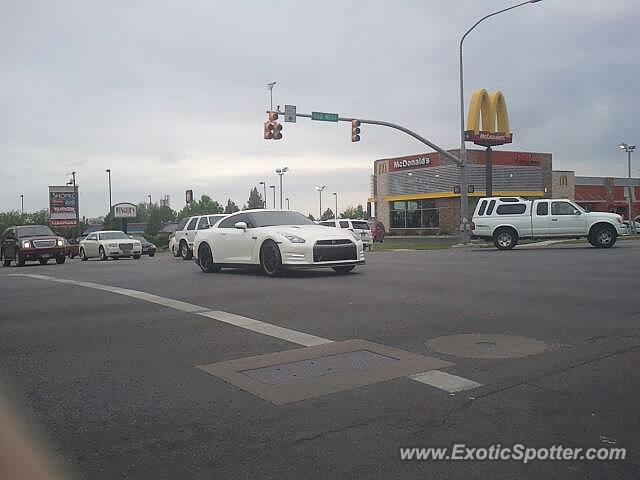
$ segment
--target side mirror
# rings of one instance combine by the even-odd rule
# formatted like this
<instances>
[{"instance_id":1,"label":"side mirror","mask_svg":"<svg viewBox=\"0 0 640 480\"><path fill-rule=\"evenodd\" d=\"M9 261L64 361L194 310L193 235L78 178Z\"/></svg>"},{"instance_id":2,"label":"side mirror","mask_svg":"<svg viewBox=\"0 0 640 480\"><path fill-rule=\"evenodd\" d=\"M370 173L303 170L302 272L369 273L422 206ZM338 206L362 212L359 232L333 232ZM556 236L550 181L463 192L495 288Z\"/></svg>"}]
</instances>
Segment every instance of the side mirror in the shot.
<instances>
[{"instance_id":1,"label":"side mirror","mask_svg":"<svg viewBox=\"0 0 640 480\"><path fill-rule=\"evenodd\" d=\"M247 225L246 222L238 222L233 226L237 229L245 230L247 229Z\"/></svg>"},{"instance_id":2,"label":"side mirror","mask_svg":"<svg viewBox=\"0 0 640 480\"><path fill-rule=\"evenodd\" d=\"M579 210L576 210L574 214L574 215L578 216L582 214L581 213Z\"/></svg>"}]
</instances>

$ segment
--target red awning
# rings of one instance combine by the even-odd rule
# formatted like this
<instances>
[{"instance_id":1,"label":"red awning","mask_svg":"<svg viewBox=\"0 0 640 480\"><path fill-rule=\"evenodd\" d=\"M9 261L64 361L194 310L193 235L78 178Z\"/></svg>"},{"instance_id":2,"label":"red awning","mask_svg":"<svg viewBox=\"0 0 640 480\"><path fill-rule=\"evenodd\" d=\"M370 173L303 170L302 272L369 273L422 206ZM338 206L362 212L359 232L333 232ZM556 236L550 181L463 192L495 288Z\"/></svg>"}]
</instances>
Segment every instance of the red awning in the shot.
<instances>
[{"instance_id":1,"label":"red awning","mask_svg":"<svg viewBox=\"0 0 640 480\"><path fill-rule=\"evenodd\" d=\"M606 187L602 186L589 186L575 185L575 200L578 202L601 203L608 203L607 196L607 192Z\"/></svg>"}]
</instances>

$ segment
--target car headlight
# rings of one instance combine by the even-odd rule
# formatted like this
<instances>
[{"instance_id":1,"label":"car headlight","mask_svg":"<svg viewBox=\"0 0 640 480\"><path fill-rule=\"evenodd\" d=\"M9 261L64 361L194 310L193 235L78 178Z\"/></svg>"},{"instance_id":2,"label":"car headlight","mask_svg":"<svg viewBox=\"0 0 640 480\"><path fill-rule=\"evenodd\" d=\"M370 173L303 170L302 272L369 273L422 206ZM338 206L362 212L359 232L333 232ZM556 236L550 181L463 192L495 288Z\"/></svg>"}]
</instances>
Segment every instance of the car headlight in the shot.
<instances>
[{"instance_id":1,"label":"car headlight","mask_svg":"<svg viewBox=\"0 0 640 480\"><path fill-rule=\"evenodd\" d=\"M305 239L302 238L298 236L288 233L279 233L288 240L293 243L306 243Z\"/></svg>"},{"instance_id":2,"label":"car headlight","mask_svg":"<svg viewBox=\"0 0 640 480\"><path fill-rule=\"evenodd\" d=\"M30 248L30 242L28 241L23 241L22 244L22 248Z\"/></svg>"},{"instance_id":3,"label":"car headlight","mask_svg":"<svg viewBox=\"0 0 640 480\"><path fill-rule=\"evenodd\" d=\"M623 224L623 220L621 216L618 216L617 218L619 223L622 224Z\"/></svg>"},{"instance_id":4,"label":"car headlight","mask_svg":"<svg viewBox=\"0 0 640 480\"><path fill-rule=\"evenodd\" d=\"M116 243L109 243L107 246L110 248L117 248L118 246L118 244Z\"/></svg>"},{"instance_id":5,"label":"car headlight","mask_svg":"<svg viewBox=\"0 0 640 480\"><path fill-rule=\"evenodd\" d=\"M57 241L57 245L60 246L64 246L64 241L62 239L58 239Z\"/></svg>"}]
</instances>

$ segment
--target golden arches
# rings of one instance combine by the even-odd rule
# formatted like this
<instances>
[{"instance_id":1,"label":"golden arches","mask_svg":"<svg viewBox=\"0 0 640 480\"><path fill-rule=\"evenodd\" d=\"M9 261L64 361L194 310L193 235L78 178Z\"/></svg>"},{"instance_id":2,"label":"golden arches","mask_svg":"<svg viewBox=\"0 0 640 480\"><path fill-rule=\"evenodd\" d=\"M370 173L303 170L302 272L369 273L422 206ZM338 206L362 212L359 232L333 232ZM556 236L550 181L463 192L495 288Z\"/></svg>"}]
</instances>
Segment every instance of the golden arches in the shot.
<instances>
[{"instance_id":1,"label":"golden arches","mask_svg":"<svg viewBox=\"0 0 640 480\"><path fill-rule=\"evenodd\" d=\"M510 134L509 122L505 98L501 91L497 91L489 94L484 88L475 92L472 96L468 114L467 128L477 134L479 131L483 131L493 133ZM480 128L480 119L482 122L482 128Z\"/></svg>"}]
</instances>

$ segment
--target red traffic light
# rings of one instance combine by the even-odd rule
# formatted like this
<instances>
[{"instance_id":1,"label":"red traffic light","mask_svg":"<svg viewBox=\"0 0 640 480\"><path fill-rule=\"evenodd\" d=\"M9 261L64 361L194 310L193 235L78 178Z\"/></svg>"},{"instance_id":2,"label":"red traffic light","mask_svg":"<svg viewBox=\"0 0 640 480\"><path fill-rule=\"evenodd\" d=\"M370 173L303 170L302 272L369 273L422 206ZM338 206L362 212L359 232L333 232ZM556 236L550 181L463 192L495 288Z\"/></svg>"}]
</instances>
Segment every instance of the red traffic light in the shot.
<instances>
[{"instance_id":1,"label":"red traffic light","mask_svg":"<svg viewBox=\"0 0 640 480\"><path fill-rule=\"evenodd\" d=\"M352 142L356 142L360 141L360 135L359 137L360 132L360 128L361 122L358 120L352 120L352 129L351 140Z\"/></svg>"},{"instance_id":2,"label":"red traffic light","mask_svg":"<svg viewBox=\"0 0 640 480\"><path fill-rule=\"evenodd\" d=\"M264 139L266 140L273 139L274 137L274 126L271 122L267 121L265 122L264 123Z\"/></svg>"},{"instance_id":3,"label":"red traffic light","mask_svg":"<svg viewBox=\"0 0 640 480\"><path fill-rule=\"evenodd\" d=\"M278 140L282 139L283 136L281 132L282 130L282 125L276 122L272 124L273 126L273 138L274 140Z\"/></svg>"}]
</instances>

